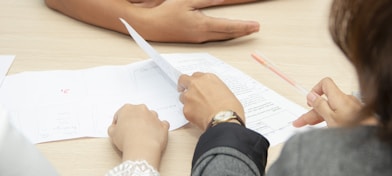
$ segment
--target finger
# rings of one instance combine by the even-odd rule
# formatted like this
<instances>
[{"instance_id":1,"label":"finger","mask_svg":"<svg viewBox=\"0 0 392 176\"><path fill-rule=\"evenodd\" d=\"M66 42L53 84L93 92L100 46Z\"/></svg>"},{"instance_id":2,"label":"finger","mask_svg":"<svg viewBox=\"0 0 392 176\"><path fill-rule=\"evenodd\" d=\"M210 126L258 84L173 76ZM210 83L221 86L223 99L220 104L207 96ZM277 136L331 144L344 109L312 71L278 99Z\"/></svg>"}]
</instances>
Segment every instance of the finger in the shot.
<instances>
[{"instance_id":1,"label":"finger","mask_svg":"<svg viewBox=\"0 0 392 176\"><path fill-rule=\"evenodd\" d=\"M335 110L331 108L331 107L327 100L320 96L316 96L315 100L312 103L313 110L318 113L319 116L323 117L326 122L327 120L327 123L333 120L332 118L334 117Z\"/></svg>"},{"instance_id":2,"label":"finger","mask_svg":"<svg viewBox=\"0 0 392 176\"><path fill-rule=\"evenodd\" d=\"M297 128L302 127L307 125L307 123L304 119L304 118L301 117L299 118L294 121L293 120L293 124L292 122L293 126Z\"/></svg>"},{"instance_id":3,"label":"finger","mask_svg":"<svg viewBox=\"0 0 392 176\"><path fill-rule=\"evenodd\" d=\"M147 112L150 111L151 113L152 109L151 111L146 104L140 104L136 105L130 105L135 107L138 108L140 108L138 109L144 112L147 111Z\"/></svg>"},{"instance_id":4,"label":"finger","mask_svg":"<svg viewBox=\"0 0 392 176\"><path fill-rule=\"evenodd\" d=\"M199 77L204 75L206 73L199 72L195 72L191 75L193 76L189 76L184 74L179 77L177 89L179 92L183 92L187 90L189 88L194 77Z\"/></svg>"},{"instance_id":5,"label":"finger","mask_svg":"<svg viewBox=\"0 0 392 176\"><path fill-rule=\"evenodd\" d=\"M113 125L117 124L118 118L118 113L117 111L113 117L112 124Z\"/></svg>"},{"instance_id":6,"label":"finger","mask_svg":"<svg viewBox=\"0 0 392 176\"><path fill-rule=\"evenodd\" d=\"M167 131L170 127L170 123L168 121L164 120L162 121L161 122L162 125Z\"/></svg>"},{"instance_id":7,"label":"finger","mask_svg":"<svg viewBox=\"0 0 392 176\"><path fill-rule=\"evenodd\" d=\"M300 127L308 125L314 125L323 122L324 120L314 109L304 114L294 121L293 124L294 127Z\"/></svg>"},{"instance_id":8,"label":"finger","mask_svg":"<svg viewBox=\"0 0 392 176\"><path fill-rule=\"evenodd\" d=\"M220 18L213 18L209 17L211 18L206 19L204 26L206 26L206 32L205 37L209 39L210 40L224 40L241 37L242 36L248 35L255 32L258 32L260 27L258 22L250 21L233 20Z\"/></svg>"},{"instance_id":9,"label":"finger","mask_svg":"<svg viewBox=\"0 0 392 176\"><path fill-rule=\"evenodd\" d=\"M177 90L180 92L182 92L187 89L191 81L191 77L185 74L184 74L180 76L178 82Z\"/></svg>"},{"instance_id":10,"label":"finger","mask_svg":"<svg viewBox=\"0 0 392 176\"><path fill-rule=\"evenodd\" d=\"M157 118L158 119L159 119L158 114L156 111L152 110L149 111L152 113L153 117Z\"/></svg>"},{"instance_id":11,"label":"finger","mask_svg":"<svg viewBox=\"0 0 392 176\"><path fill-rule=\"evenodd\" d=\"M192 75L192 77L200 77L206 74L207 73L198 72L194 72Z\"/></svg>"},{"instance_id":12,"label":"finger","mask_svg":"<svg viewBox=\"0 0 392 176\"><path fill-rule=\"evenodd\" d=\"M108 132L107 130L109 136L112 136L113 132L114 134L114 129L115 129L114 125L110 125L108 128Z\"/></svg>"},{"instance_id":13,"label":"finger","mask_svg":"<svg viewBox=\"0 0 392 176\"><path fill-rule=\"evenodd\" d=\"M225 34L223 33L240 35L248 34L259 31L259 23L254 21L235 20L220 18L215 18L211 17L210 19L212 19L207 23L208 31Z\"/></svg>"},{"instance_id":14,"label":"finger","mask_svg":"<svg viewBox=\"0 0 392 176\"><path fill-rule=\"evenodd\" d=\"M344 102L340 102L344 99L340 98L346 95L337 87L337 86L332 79L327 77L327 78L322 79L313 89L313 91L317 93L319 95L321 95L325 94L328 99L329 103L333 109L335 109L337 108L333 106L336 105L338 105Z\"/></svg>"},{"instance_id":15,"label":"finger","mask_svg":"<svg viewBox=\"0 0 392 176\"><path fill-rule=\"evenodd\" d=\"M241 36L247 35L252 33L257 32L260 30L260 25L259 23L255 21L243 20L236 20L221 18L217 18L213 17L205 16L205 24L207 33L207 37L212 37L208 35L210 35L219 37L222 39L229 38L227 37L235 38Z\"/></svg>"},{"instance_id":16,"label":"finger","mask_svg":"<svg viewBox=\"0 0 392 176\"><path fill-rule=\"evenodd\" d=\"M123 106L116 111L113 117L112 124L112 125L116 125L118 121L118 117L120 112L128 106L130 105L128 104L124 104Z\"/></svg>"},{"instance_id":17,"label":"finger","mask_svg":"<svg viewBox=\"0 0 392 176\"><path fill-rule=\"evenodd\" d=\"M188 91L183 92L181 93L179 98L181 103L184 104L185 104L186 100L186 95Z\"/></svg>"}]
</instances>

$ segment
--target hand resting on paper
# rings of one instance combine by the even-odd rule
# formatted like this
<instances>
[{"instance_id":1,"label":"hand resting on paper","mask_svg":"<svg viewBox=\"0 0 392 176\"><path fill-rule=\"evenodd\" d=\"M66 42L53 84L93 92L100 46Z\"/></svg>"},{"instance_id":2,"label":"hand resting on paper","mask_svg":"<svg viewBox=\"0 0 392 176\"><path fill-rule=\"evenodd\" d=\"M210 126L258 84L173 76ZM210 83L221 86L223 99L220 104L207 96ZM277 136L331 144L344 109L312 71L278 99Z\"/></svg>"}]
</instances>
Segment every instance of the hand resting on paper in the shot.
<instances>
[{"instance_id":1,"label":"hand resting on paper","mask_svg":"<svg viewBox=\"0 0 392 176\"><path fill-rule=\"evenodd\" d=\"M156 112L150 110L144 105L134 105L126 104L118 110L114 116L112 124L108 127L108 133L113 143L122 153L122 157L123 161L129 160L133 161L138 160L145 160L158 171L161 158L161 156L167 145L169 124L168 122L159 120Z\"/></svg>"},{"instance_id":2,"label":"hand resting on paper","mask_svg":"<svg viewBox=\"0 0 392 176\"><path fill-rule=\"evenodd\" d=\"M191 76L185 75L181 75L178 82L178 89L181 93L180 96L180 100L184 105L183 109L185 117L192 123L194 124L204 131L206 130L213 116L219 112L225 110L231 110L235 112L245 121L244 110L242 105L240 102L226 85L214 74L210 73L206 73L196 72Z\"/></svg>"}]
</instances>

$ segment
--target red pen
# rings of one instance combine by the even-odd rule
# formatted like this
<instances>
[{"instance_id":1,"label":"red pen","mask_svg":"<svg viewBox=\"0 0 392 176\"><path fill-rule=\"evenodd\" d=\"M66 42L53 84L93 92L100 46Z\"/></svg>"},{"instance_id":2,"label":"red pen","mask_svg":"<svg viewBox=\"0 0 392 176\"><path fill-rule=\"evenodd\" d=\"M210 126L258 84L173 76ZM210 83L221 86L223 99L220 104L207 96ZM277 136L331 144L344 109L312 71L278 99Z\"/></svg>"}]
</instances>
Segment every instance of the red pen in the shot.
<instances>
[{"instance_id":1,"label":"red pen","mask_svg":"<svg viewBox=\"0 0 392 176\"><path fill-rule=\"evenodd\" d=\"M256 53L252 53L251 56L257 61L261 64L263 65L276 74L284 80L288 82L289 84L293 86L302 94L306 96L309 92L310 91L308 91L297 83L284 74L284 73L277 69L277 67L272 64L272 62L268 60L268 59L266 56L259 53L257 55Z\"/></svg>"}]
</instances>

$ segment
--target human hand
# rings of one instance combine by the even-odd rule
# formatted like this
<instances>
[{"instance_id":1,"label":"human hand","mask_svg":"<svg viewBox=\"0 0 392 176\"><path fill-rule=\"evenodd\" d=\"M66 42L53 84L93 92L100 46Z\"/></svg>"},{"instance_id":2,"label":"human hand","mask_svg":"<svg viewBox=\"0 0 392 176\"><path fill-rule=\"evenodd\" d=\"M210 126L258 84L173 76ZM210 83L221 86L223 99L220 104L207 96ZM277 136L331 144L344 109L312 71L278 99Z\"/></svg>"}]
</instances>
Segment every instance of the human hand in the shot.
<instances>
[{"instance_id":1,"label":"human hand","mask_svg":"<svg viewBox=\"0 0 392 176\"><path fill-rule=\"evenodd\" d=\"M362 107L361 102L355 97L351 95L344 94L335 84L332 79L328 78L324 78L317 84L307 96L308 105L313 108L313 109L301 116L296 120L292 123L296 127L301 127L307 125L314 125L324 121L326 121L327 125L331 127L340 126L346 125L357 120L359 111ZM327 99L320 96L325 95Z\"/></svg>"},{"instance_id":2,"label":"human hand","mask_svg":"<svg viewBox=\"0 0 392 176\"><path fill-rule=\"evenodd\" d=\"M196 72L191 76L185 75L181 75L178 82L178 91L181 92L180 96L180 100L184 105L183 111L185 116L189 121L197 126L204 131L206 130L213 116L219 112L225 110L231 110L236 112L242 119L245 123L245 119L243 107L239 101L226 85L214 74L208 73L204 73Z\"/></svg>"},{"instance_id":3,"label":"human hand","mask_svg":"<svg viewBox=\"0 0 392 176\"><path fill-rule=\"evenodd\" d=\"M112 124L108 127L108 133L113 143L119 150L123 152L123 161L128 160L145 160L158 171L162 153L167 146L169 123L166 121L161 121L159 120L156 112L150 110L144 105L134 105L126 104L118 110L114 116Z\"/></svg>"},{"instance_id":4,"label":"human hand","mask_svg":"<svg viewBox=\"0 0 392 176\"><path fill-rule=\"evenodd\" d=\"M154 8L142 9L147 12L140 11L139 14L149 14L144 16L140 16L138 20L133 19L133 21L143 21L143 23L133 23L132 20L128 20L135 29L135 30L139 32L142 37L149 41L166 42L180 42L199 43L211 41L227 40L247 35L259 31L259 25L257 22L251 21L231 20L227 19L210 17L203 14L200 10L202 8L218 5L224 2L221 0L192 0L190 1L165 1L160 5Z\"/></svg>"},{"instance_id":5,"label":"human hand","mask_svg":"<svg viewBox=\"0 0 392 176\"><path fill-rule=\"evenodd\" d=\"M166 0L126 0L129 2L137 6L144 7L144 8L148 8L155 7L159 5Z\"/></svg>"}]
</instances>

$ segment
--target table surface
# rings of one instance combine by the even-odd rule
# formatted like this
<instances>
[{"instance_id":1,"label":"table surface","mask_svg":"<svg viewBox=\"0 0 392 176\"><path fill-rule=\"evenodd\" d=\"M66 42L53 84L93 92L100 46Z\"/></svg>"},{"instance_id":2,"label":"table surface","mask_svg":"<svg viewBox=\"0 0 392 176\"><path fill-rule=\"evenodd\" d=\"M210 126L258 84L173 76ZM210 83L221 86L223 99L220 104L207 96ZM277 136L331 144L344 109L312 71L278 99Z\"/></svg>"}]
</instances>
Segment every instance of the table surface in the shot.
<instances>
[{"instance_id":1,"label":"table surface","mask_svg":"<svg viewBox=\"0 0 392 176\"><path fill-rule=\"evenodd\" d=\"M257 63L250 57L250 53L256 50L261 51L271 59L284 72L306 88L310 89L320 80L325 77L330 77L347 93L357 90L357 79L353 68L333 43L328 32L328 16L331 0L275 0L248 4L211 8L203 10L205 14L216 17L253 20L258 21L261 26L260 32L234 40L199 44L163 43L150 42L152 46L161 53L181 53L206 52L211 54L246 73L271 89L306 108L306 98L276 75ZM65 69L81 69L105 65L123 65L149 58L129 36L100 28L77 21L47 8L43 1L33 0L1 0L0 5L2 9L0 13L0 54L11 54L17 56L7 75L19 73L25 71L35 71ZM51 161L61 175L102 175L121 161L120 155L113 148L108 138L85 138L55 142L37 144L38 149ZM160 169L161 175L189 175L194 148L201 131L192 125L188 124L180 129L170 132L168 145L163 157ZM268 166L277 158L283 144L270 147L269 160Z\"/></svg>"}]
</instances>

